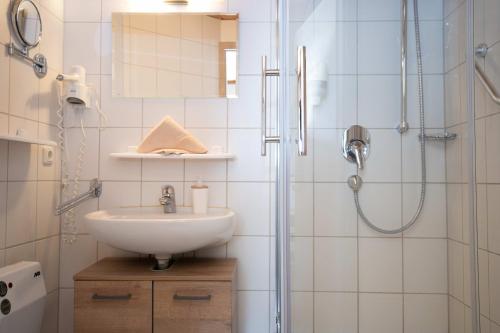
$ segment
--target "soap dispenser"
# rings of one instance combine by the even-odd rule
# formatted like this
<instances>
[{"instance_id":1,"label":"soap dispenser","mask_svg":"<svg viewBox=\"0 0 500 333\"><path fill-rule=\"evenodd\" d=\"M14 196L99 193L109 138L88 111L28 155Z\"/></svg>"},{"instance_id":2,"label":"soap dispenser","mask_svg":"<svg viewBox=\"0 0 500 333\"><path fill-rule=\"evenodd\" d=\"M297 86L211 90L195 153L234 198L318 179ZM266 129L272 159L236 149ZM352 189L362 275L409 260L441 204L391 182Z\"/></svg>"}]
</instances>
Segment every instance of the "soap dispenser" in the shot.
<instances>
[{"instance_id":1,"label":"soap dispenser","mask_svg":"<svg viewBox=\"0 0 500 333\"><path fill-rule=\"evenodd\" d=\"M204 184L199 178L197 183L191 186L192 192L193 214L206 214L208 210L208 186Z\"/></svg>"}]
</instances>

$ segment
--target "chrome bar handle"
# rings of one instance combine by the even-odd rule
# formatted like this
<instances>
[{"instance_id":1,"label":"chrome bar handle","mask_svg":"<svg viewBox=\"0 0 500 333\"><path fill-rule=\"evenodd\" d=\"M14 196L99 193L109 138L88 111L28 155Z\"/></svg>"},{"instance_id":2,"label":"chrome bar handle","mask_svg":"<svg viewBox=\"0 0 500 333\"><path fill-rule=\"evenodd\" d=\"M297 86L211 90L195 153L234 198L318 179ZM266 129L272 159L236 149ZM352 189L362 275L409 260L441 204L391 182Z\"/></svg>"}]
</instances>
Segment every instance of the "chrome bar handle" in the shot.
<instances>
[{"instance_id":1,"label":"chrome bar handle","mask_svg":"<svg viewBox=\"0 0 500 333\"><path fill-rule=\"evenodd\" d=\"M298 143L298 156L307 156L307 85L306 50L306 46L299 46L297 52L297 70L298 92L298 120L299 124Z\"/></svg>"},{"instance_id":2,"label":"chrome bar handle","mask_svg":"<svg viewBox=\"0 0 500 333\"><path fill-rule=\"evenodd\" d=\"M279 136L267 136L267 77L272 76L279 76L279 69L267 69L267 57L262 55L261 80L261 156L267 156L267 143L279 143Z\"/></svg>"},{"instance_id":3,"label":"chrome bar handle","mask_svg":"<svg viewBox=\"0 0 500 333\"><path fill-rule=\"evenodd\" d=\"M93 300L101 300L112 301L129 300L132 298L132 294L118 295L100 295L95 293L92 297Z\"/></svg>"},{"instance_id":4,"label":"chrome bar handle","mask_svg":"<svg viewBox=\"0 0 500 333\"><path fill-rule=\"evenodd\" d=\"M185 301L210 301L212 297L212 295L211 294L205 295L180 295L176 293L173 297L174 300Z\"/></svg>"}]
</instances>

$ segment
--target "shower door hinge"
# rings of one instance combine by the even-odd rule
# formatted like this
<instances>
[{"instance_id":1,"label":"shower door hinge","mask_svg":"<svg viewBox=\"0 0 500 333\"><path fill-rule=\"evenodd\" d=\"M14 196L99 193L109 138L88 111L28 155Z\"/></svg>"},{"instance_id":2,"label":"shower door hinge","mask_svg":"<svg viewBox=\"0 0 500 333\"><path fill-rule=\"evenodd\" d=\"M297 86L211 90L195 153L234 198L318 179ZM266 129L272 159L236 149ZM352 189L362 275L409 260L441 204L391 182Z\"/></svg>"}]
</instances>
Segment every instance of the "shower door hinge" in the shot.
<instances>
[{"instance_id":1,"label":"shower door hinge","mask_svg":"<svg viewBox=\"0 0 500 333\"><path fill-rule=\"evenodd\" d=\"M276 331L278 333L282 332L281 331L281 316L280 312L277 312L275 317Z\"/></svg>"}]
</instances>

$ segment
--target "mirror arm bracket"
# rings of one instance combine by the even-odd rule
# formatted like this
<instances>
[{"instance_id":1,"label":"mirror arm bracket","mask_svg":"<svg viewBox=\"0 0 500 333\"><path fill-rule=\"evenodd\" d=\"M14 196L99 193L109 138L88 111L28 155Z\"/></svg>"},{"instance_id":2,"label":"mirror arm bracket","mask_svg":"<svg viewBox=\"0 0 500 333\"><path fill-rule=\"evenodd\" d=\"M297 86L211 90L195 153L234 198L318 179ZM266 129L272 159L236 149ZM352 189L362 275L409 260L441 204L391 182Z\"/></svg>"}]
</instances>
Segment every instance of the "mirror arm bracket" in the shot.
<instances>
[{"instance_id":1,"label":"mirror arm bracket","mask_svg":"<svg viewBox=\"0 0 500 333\"><path fill-rule=\"evenodd\" d=\"M22 59L31 63L34 71L37 77L42 78L46 76L47 72L47 60L45 56L40 53L35 54L34 58L30 58L28 48L20 48L16 47L14 43L11 43L7 45L9 55L18 57Z\"/></svg>"}]
</instances>

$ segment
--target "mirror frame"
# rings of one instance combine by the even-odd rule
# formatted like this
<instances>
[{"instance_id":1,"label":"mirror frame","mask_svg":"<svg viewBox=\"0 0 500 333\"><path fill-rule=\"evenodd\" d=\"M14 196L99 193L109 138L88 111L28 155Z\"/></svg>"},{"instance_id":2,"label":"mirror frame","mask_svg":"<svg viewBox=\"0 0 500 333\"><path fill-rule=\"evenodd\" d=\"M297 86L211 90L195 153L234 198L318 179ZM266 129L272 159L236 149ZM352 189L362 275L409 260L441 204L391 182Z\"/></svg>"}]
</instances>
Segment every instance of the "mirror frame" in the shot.
<instances>
[{"instance_id":1,"label":"mirror frame","mask_svg":"<svg viewBox=\"0 0 500 333\"><path fill-rule=\"evenodd\" d=\"M42 20L40 12L37 5L31 0L17 0L13 2L11 10L11 22L12 28L15 32L18 41L22 44L25 49L30 49L36 47L40 42L42 38L43 28ZM19 9L22 4L27 2L31 3L35 9L38 15L40 26L40 31L38 35L37 41L34 43L28 43L23 36L20 31L18 23L19 23L18 18Z\"/></svg>"}]
</instances>

